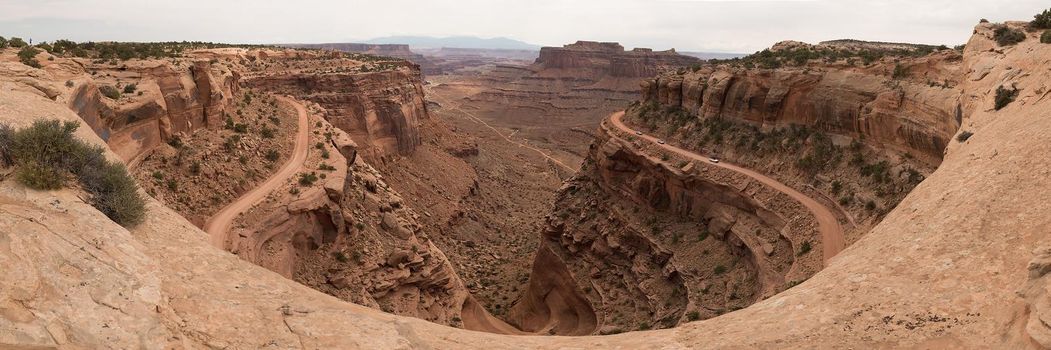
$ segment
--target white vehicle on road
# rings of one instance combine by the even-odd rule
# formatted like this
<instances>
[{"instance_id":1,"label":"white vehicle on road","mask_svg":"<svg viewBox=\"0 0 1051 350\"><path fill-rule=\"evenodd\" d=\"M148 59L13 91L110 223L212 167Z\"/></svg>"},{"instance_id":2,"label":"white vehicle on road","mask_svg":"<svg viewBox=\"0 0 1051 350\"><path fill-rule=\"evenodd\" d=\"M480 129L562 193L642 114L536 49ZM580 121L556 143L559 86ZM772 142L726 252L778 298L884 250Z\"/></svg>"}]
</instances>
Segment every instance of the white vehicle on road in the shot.
<instances>
[{"instance_id":1,"label":"white vehicle on road","mask_svg":"<svg viewBox=\"0 0 1051 350\"><path fill-rule=\"evenodd\" d=\"M720 161L720 159L716 157L710 157L709 160L712 163L719 163Z\"/></svg>"},{"instance_id":2,"label":"white vehicle on road","mask_svg":"<svg viewBox=\"0 0 1051 350\"><path fill-rule=\"evenodd\" d=\"M640 131L635 131L635 134L639 136L643 135L644 134Z\"/></svg>"},{"instance_id":3,"label":"white vehicle on road","mask_svg":"<svg viewBox=\"0 0 1051 350\"><path fill-rule=\"evenodd\" d=\"M658 139L657 142L659 144L665 144L665 141L662 139Z\"/></svg>"}]
</instances>

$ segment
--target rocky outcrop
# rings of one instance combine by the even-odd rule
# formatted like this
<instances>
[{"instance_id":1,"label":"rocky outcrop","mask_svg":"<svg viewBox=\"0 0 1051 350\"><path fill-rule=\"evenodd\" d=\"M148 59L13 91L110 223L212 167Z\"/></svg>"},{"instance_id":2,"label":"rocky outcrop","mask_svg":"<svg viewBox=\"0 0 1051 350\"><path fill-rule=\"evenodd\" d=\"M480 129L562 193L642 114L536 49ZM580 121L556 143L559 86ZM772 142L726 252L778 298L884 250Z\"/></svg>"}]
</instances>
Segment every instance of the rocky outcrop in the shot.
<instances>
[{"instance_id":1,"label":"rocky outcrop","mask_svg":"<svg viewBox=\"0 0 1051 350\"><path fill-rule=\"evenodd\" d=\"M236 232L226 244L227 249L246 260L267 268L315 289L351 302L396 314L415 317L446 325L460 326L461 312L470 295L445 255L431 241L417 221L417 215L371 166L357 158L357 145L343 131L318 118L310 122L316 132L309 144L321 143L327 158L308 157L307 169L323 163L332 166L318 184L305 187L295 184L272 193L269 200L253 209L238 220ZM316 105L311 110L324 110Z\"/></svg>"},{"instance_id":2,"label":"rocky outcrop","mask_svg":"<svg viewBox=\"0 0 1051 350\"><path fill-rule=\"evenodd\" d=\"M216 128L222 125L226 115L233 112L234 97L239 91L239 73L222 64L204 59L185 58L174 60L129 61L116 65L79 59L57 63L84 68L71 72L50 68L58 80L68 79L70 88L69 107L82 117L95 132L123 159L132 160L169 140L178 133L188 133L201 128ZM106 87L119 89L130 84L136 85L134 91L124 94L118 101L101 95L100 88Z\"/></svg>"},{"instance_id":3,"label":"rocky outcrop","mask_svg":"<svg viewBox=\"0 0 1051 350\"><path fill-rule=\"evenodd\" d=\"M560 190L553 213L548 217L524 301L515 307L511 321L529 331L569 330L590 332L617 333L628 330L671 327L688 320L705 319L748 306L812 275L821 267L820 253L803 247L817 243L814 219L801 205L786 196L737 173L699 163L676 167L647 153L604 127L579 174ZM595 315L585 312L593 308Z\"/></svg>"},{"instance_id":4,"label":"rocky outcrop","mask_svg":"<svg viewBox=\"0 0 1051 350\"><path fill-rule=\"evenodd\" d=\"M346 132L360 145L363 154L373 160L384 155L410 154L421 142L419 128L420 121L428 117L420 73L416 66L405 67L377 72L336 72L325 74L267 74L246 79L247 86L267 91L295 96L300 99L318 103L327 111L325 118L334 126Z\"/></svg>"},{"instance_id":5,"label":"rocky outcrop","mask_svg":"<svg viewBox=\"0 0 1051 350\"><path fill-rule=\"evenodd\" d=\"M818 64L800 68L764 69L743 69L725 65L707 66L695 72L664 75L642 83L643 102L684 109L702 119L721 118L745 122L766 128L800 125L809 126L825 132L852 137L881 149L892 149L923 157L933 164L939 163L945 149L961 122L960 96L955 73L960 70L960 54L949 50L929 56L913 59L904 59L899 63L887 61L863 69L851 66ZM892 76L896 65L908 75L898 78Z\"/></svg>"}]
</instances>

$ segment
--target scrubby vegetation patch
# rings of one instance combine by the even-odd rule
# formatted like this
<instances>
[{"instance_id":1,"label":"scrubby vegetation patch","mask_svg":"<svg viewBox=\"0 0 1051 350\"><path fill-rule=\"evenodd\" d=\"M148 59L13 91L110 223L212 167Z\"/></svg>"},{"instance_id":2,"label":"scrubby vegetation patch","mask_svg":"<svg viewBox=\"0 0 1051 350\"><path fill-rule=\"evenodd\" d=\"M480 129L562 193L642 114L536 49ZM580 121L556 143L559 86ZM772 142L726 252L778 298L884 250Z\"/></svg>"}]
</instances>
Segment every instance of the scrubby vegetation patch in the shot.
<instances>
[{"instance_id":1,"label":"scrubby vegetation patch","mask_svg":"<svg viewBox=\"0 0 1051 350\"><path fill-rule=\"evenodd\" d=\"M7 125L0 125L0 156L5 166L15 166L15 179L28 187L41 190L51 190L63 188L74 178L90 196L90 203L112 220L126 227L141 223L146 213L145 202L138 192L137 185L123 164L107 161L101 147L90 145L75 138L73 134L80 124L73 122L61 122L57 120L36 121L29 127L17 131Z\"/></svg>"}]
</instances>

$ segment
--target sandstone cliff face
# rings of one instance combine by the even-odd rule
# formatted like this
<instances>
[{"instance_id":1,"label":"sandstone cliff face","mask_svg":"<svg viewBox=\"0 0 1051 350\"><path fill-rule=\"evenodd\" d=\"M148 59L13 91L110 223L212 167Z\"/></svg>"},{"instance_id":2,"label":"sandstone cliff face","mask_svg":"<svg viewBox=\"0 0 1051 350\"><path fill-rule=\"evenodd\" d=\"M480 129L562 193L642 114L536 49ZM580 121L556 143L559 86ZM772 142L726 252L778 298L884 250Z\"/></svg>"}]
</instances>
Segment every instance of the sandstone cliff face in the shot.
<instances>
[{"instance_id":1,"label":"sandstone cliff face","mask_svg":"<svg viewBox=\"0 0 1051 350\"><path fill-rule=\"evenodd\" d=\"M960 123L960 91L956 87L956 72L960 70L961 55L950 51L915 59L904 59L899 65L909 73L900 79L892 78L895 62L885 62L866 68L819 64L807 68L761 69L744 69L725 66L707 66L695 72L666 75L642 83L643 101L657 103L663 106L682 108L703 118L722 118L746 122L766 128L782 127L788 125L805 125L827 132L859 139L877 148L892 149L921 157L936 165Z\"/></svg>"},{"instance_id":2,"label":"sandstone cliff face","mask_svg":"<svg viewBox=\"0 0 1051 350\"><path fill-rule=\"evenodd\" d=\"M239 73L224 65L203 59L186 58L173 61L159 60L122 62L118 65L99 63L84 59L60 59L44 68L51 71L56 81L69 80L68 107L80 115L97 134L105 140L111 149L126 161L133 160L180 133L189 133L201 128L215 128L221 126L226 115L234 110L233 96L239 92ZM120 88L135 83L135 92L125 94L118 101L102 96L99 89L104 86ZM73 71L68 67L79 67Z\"/></svg>"},{"instance_id":3,"label":"sandstone cliff face","mask_svg":"<svg viewBox=\"0 0 1051 350\"><path fill-rule=\"evenodd\" d=\"M361 145L363 154L373 160L385 155L410 154L420 143L419 122L428 117L420 72L416 66L406 66L397 69L378 72L313 74L307 73L285 74L268 74L246 79L247 86L263 90L295 96L300 99L318 103L326 110L325 118L336 127L346 132Z\"/></svg>"},{"instance_id":4,"label":"sandstone cliff face","mask_svg":"<svg viewBox=\"0 0 1051 350\"><path fill-rule=\"evenodd\" d=\"M802 245L814 243L815 221L799 203L744 176L696 162L678 168L617 135L604 127L580 173L558 192L554 212L548 218L530 282L522 302L513 310L511 321L529 331L553 331L560 334L615 333L638 329L671 327L685 321L709 318L745 307L807 278L821 268L820 252L805 250L796 255Z\"/></svg>"}]
</instances>

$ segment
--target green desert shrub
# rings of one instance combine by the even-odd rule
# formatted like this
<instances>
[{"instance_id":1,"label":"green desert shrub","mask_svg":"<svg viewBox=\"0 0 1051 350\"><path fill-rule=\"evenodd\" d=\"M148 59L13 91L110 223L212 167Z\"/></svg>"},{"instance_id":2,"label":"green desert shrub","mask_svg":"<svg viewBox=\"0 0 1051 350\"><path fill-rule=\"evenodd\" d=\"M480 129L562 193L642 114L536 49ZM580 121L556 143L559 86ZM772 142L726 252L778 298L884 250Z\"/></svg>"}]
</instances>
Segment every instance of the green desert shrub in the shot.
<instances>
[{"instance_id":1,"label":"green desert shrub","mask_svg":"<svg viewBox=\"0 0 1051 350\"><path fill-rule=\"evenodd\" d=\"M6 48L8 44L8 40L5 38L1 36L0 37L0 49L5 48Z\"/></svg>"},{"instance_id":2,"label":"green desert shrub","mask_svg":"<svg viewBox=\"0 0 1051 350\"><path fill-rule=\"evenodd\" d=\"M40 53L40 50L30 46L24 46L19 50L18 55L20 62L28 66L36 68L40 68L41 66L35 58L36 55Z\"/></svg>"},{"instance_id":3,"label":"green desert shrub","mask_svg":"<svg viewBox=\"0 0 1051 350\"><path fill-rule=\"evenodd\" d=\"M13 37L7 42L8 46L16 48L21 48L29 45L21 38L17 37Z\"/></svg>"},{"instance_id":4,"label":"green desert shrub","mask_svg":"<svg viewBox=\"0 0 1051 350\"><path fill-rule=\"evenodd\" d=\"M301 173L298 183L302 186L310 186L314 184L318 179L317 173L312 172L310 173Z\"/></svg>"},{"instance_id":5,"label":"green desert shrub","mask_svg":"<svg viewBox=\"0 0 1051 350\"><path fill-rule=\"evenodd\" d=\"M1034 16L1034 20L1030 22L1030 26L1034 28L1042 29L1046 29L1051 28L1051 10L1045 9L1044 11Z\"/></svg>"},{"instance_id":6,"label":"green desert shrub","mask_svg":"<svg viewBox=\"0 0 1051 350\"><path fill-rule=\"evenodd\" d=\"M1000 26L995 29L994 34L994 40L1001 46L1008 46L1016 44L1024 41L1026 37L1025 33L1019 30L1013 29L1006 26Z\"/></svg>"},{"instance_id":7,"label":"green desert shrub","mask_svg":"<svg viewBox=\"0 0 1051 350\"><path fill-rule=\"evenodd\" d=\"M1046 44L1051 44L1051 30L1045 30L1042 34L1040 38L1040 42Z\"/></svg>"},{"instance_id":8,"label":"green desert shrub","mask_svg":"<svg viewBox=\"0 0 1051 350\"><path fill-rule=\"evenodd\" d=\"M970 137L974 135L973 132L969 131L962 131L956 138L958 142L962 143L967 141Z\"/></svg>"},{"instance_id":9,"label":"green desert shrub","mask_svg":"<svg viewBox=\"0 0 1051 350\"><path fill-rule=\"evenodd\" d=\"M118 89L112 86L107 85L103 85L99 87L99 92L104 96L111 99L116 100L120 99L122 93Z\"/></svg>"},{"instance_id":10,"label":"green desert shrub","mask_svg":"<svg viewBox=\"0 0 1051 350\"><path fill-rule=\"evenodd\" d=\"M892 77L894 79L900 79L906 77L908 73L908 68L907 68L899 63L896 63L893 70Z\"/></svg>"},{"instance_id":11,"label":"green desert shrub","mask_svg":"<svg viewBox=\"0 0 1051 350\"><path fill-rule=\"evenodd\" d=\"M1006 88L1003 86L999 86L996 91L995 102L994 106L995 110L999 110L1005 107L1009 104L1014 101L1018 94L1019 90L1015 88Z\"/></svg>"},{"instance_id":12,"label":"green desert shrub","mask_svg":"<svg viewBox=\"0 0 1051 350\"><path fill-rule=\"evenodd\" d=\"M274 137L275 135L275 129L272 129L266 126L263 126L260 133L262 138L269 139Z\"/></svg>"},{"instance_id":13,"label":"green desert shrub","mask_svg":"<svg viewBox=\"0 0 1051 350\"><path fill-rule=\"evenodd\" d=\"M811 243L809 241L805 241L801 244L799 252L798 251L797 256L801 256L811 251L812 249Z\"/></svg>"},{"instance_id":14,"label":"green desert shrub","mask_svg":"<svg viewBox=\"0 0 1051 350\"><path fill-rule=\"evenodd\" d=\"M123 93L126 94L130 94L135 92L137 88L137 85L135 84L127 84L123 89Z\"/></svg>"},{"instance_id":15,"label":"green desert shrub","mask_svg":"<svg viewBox=\"0 0 1051 350\"><path fill-rule=\"evenodd\" d=\"M138 192L135 182L122 164L108 161L103 154L103 149L80 141L73 134L80 124L51 120L35 122L29 127L16 131L7 126L0 126L0 149L4 163L16 166L15 179L30 188L45 190L64 188L71 178L75 178L89 195L89 202L102 213L119 224L126 226L135 225L143 220L145 213L145 202Z\"/></svg>"}]
</instances>

